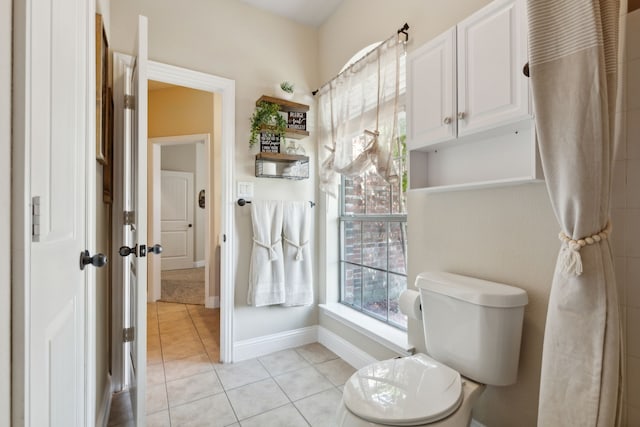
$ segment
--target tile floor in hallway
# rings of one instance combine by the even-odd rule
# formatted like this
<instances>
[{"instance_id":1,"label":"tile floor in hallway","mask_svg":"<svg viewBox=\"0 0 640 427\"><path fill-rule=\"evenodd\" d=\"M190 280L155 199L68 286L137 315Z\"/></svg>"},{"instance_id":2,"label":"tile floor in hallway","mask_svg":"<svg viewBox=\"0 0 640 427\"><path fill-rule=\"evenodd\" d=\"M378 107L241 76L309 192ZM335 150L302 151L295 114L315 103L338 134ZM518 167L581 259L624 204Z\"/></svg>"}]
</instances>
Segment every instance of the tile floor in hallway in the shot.
<instances>
[{"instance_id":1,"label":"tile floor in hallway","mask_svg":"<svg viewBox=\"0 0 640 427\"><path fill-rule=\"evenodd\" d=\"M219 364L219 310L206 309L202 306L158 302L148 305L147 353L147 426L226 426L259 427L335 426L335 411L341 397L343 384L356 370L320 344L316 343L233 364ZM114 395L108 426L133 426L128 394Z\"/></svg>"}]
</instances>

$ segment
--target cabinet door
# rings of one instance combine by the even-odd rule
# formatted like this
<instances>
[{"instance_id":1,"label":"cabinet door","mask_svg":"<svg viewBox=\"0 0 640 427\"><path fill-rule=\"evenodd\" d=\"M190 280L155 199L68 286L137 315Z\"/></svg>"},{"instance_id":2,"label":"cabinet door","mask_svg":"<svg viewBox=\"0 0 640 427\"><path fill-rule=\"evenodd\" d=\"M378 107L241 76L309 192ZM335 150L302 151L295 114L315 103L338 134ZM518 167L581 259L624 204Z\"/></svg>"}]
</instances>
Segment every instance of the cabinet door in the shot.
<instances>
[{"instance_id":1,"label":"cabinet door","mask_svg":"<svg viewBox=\"0 0 640 427\"><path fill-rule=\"evenodd\" d=\"M526 13L525 2L521 0L497 0L457 25L458 106L458 137L506 124L511 123L529 116L528 82L522 71L527 59L526 22Z\"/></svg>"},{"instance_id":2,"label":"cabinet door","mask_svg":"<svg viewBox=\"0 0 640 427\"><path fill-rule=\"evenodd\" d=\"M456 138L455 57L455 27L413 52L407 59L407 112L408 148L413 149L422 148L435 143Z\"/></svg>"}]
</instances>

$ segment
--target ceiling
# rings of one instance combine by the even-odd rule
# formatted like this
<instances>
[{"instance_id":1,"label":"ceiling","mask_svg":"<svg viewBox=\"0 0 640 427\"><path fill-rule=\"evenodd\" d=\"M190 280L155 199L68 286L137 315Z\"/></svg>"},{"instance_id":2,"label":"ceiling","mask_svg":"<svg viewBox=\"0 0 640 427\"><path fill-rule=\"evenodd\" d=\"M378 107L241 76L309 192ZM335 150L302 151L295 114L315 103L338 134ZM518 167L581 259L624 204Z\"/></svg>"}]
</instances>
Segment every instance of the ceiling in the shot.
<instances>
[{"instance_id":1,"label":"ceiling","mask_svg":"<svg viewBox=\"0 0 640 427\"><path fill-rule=\"evenodd\" d=\"M305 25L316 27L320 25L333 13L343 0L241 0L244 2L257 8L271 12Z\"/></svg>"}]
</instances>

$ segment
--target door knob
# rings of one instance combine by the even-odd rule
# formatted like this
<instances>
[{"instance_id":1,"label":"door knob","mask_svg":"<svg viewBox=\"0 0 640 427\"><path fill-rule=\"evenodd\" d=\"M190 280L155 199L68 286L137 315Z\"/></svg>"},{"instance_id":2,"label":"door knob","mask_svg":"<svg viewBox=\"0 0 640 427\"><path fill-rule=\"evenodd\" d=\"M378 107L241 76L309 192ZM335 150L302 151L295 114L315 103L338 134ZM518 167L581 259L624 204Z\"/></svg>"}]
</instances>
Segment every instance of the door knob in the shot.
<instances>
[{"instance_id":1,"label":"door knob","mask_svg":"<svg viewBox=\"0 0 640 427\"><path fill-rule=\"evenodd\" d=\"M465 112L459 112L457 117L459 117L457 118L461 120L465 119Z\"/></svg>"},{"instance_id":2,"label":"door knob","mask_svg":"<svg viewBox=\"0 0 640 427\"><path fill-rule=\"evenodd\" d=\"M450 124L451 124L452 120L451 117L446 117L443 119L443 123L447 125Z\"/></svg>"},{"instance_id":3,"label":"door knob","mask_svg":"<svg viewBox=\"0 0 640 427\"><path fill-rule=\"evenodd\" d=\"M148 253L157 255L162 253L163 249L163 248L161 245L157 244L153 245L149 245L148 249Z\"/></svg>"},{"instance_id":4,"label":"door knob","mask_svg":"<svg viewBox=\"0 0 640 427\"><path fill-rule=\"evenodd\" d=\"M139 256L142 257L146 257L147 253L154 254L159 254L161 253L163 249L161 245L157 244L152 246L147 247L147 245L140 245L139 252Z\"/></svg>"},{"instance_id":5,"label":"door knob","mask_svg":"<svg viewBox=\"0 0 640 427\"><path fill-rule=\"evenodd\" d=\"M135 256L137 256L138 249L138 245L137 244L133 247L131 247L123 246L119 248L119 255L123 257L130 256L128 255L133 254Z\"/></svg>"},{"instance_id":6,"label":"door knob","mask_svg":"<svg viewBox=\"0 0 640 427\"><path fill-rule=\"evenodd\" d=\"M188 224L189 229L190 228L194 226L192 224Z\"/></svg>"},{"instance_id":7,"label":"door knob","mask_svg":"<svg viewBox=\"0 0 640 427\"><path fill-rule=\"evenodd\" d=\"M80 269L83 270L86 265L92 265L99 268L104 266L107 262L107 258L104 254L100 253L96 253L95 255L91 256L89 251L87 250L80 253Z\"/></svg>"}]
</instances>

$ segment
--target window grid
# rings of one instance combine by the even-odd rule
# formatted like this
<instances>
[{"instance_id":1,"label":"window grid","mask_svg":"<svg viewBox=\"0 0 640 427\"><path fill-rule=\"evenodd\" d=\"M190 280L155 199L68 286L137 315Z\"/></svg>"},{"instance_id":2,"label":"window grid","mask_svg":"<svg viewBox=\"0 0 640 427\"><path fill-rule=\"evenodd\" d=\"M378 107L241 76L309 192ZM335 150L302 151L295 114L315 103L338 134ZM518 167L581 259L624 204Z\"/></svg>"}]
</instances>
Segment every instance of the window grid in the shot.
<instances>
[{"instance_id":1,"label":"window grid","mask_svg":"<svg viewBox=\"0 0 640 427\"><path fill-rule=\"evenodd\" d=\"M361 176L353 178L342 177L340 201L340 302L352 308L397 328L406 330L406 317L400 313L397 305L400 291L406 288L406 213L394 213L394 197L398 198L399 210L404 207L404 196L402 180L394 184L385 183L386 188L385 215L378 212L380 206L370 206L374 201L367 196L372 194L368 186L376 180L369 179L372 172L367 172ZM376 274L384 276L384 301L369 301L367 293L368 277L375 277ZM360 199L351 195L351 201L359 200L361 205L358 214L348 213L347 194L347 184L349 183L359 182L363 186ZM402 268L396 268L392 258L391 244L393 232L391 228L395 224L401 237L399 243L402 249ZM369 242L365 240L367 225L383 223L384 240L380 239ZM353 236L346 237L347 232L355 230L354 224L358 224L358 261L353 259L353 254L347 254L347 247L353 248ZM374 263L380 260L375 257L375 246L384 242L384 269ZM394 160L399 164L404 164L405 151L401 150ZM367 260L367 247L373 245L374 256ZM372 294L375 295L376 287L373 280ZM395 283L401 283L400 288L396 289ZM392 285L396 294L391 296ZM380 307L384 308L384 313L380 312ZM376 304L380 305L376 312ZM380 181L376 184L380 188ZM350 291L352 296L346 295ZM370 215L370 211L376 211Z\"/></svg>"}]
</instances>

